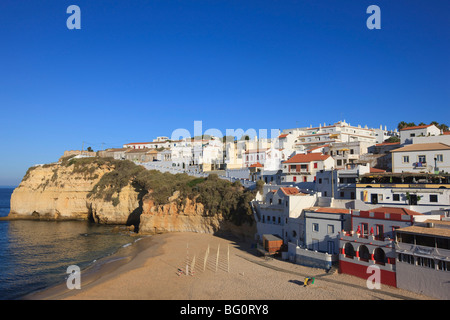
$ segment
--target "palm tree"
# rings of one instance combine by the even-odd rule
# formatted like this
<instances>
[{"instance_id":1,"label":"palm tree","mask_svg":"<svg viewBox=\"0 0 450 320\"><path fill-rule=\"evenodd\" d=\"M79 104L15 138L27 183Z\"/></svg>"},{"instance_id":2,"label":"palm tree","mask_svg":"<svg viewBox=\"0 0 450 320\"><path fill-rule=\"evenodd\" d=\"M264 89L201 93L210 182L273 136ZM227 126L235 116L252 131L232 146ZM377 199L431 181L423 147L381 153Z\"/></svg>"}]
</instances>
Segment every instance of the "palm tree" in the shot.
<instances>
[{"instance_id":1,"label":"palm tree","mask_svg":"<svg viewBox=\"0 0 450 320\"><path fill-rule=\"evenodd\" d=\"M400 131L402 129L406 127L407 127L407 123L404 121L400 121L402 122L398 123L397 129Z\"/></svg>"}]
</instances>

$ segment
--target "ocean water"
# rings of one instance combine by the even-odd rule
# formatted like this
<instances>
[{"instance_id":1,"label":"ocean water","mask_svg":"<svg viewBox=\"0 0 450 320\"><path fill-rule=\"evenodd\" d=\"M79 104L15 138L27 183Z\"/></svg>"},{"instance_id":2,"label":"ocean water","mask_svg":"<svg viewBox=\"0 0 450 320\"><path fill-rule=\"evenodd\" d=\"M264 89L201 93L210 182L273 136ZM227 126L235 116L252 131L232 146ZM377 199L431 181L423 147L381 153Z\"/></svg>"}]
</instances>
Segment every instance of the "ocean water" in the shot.
<instances>
[{"instance_id":1,"label":"ocean water","mask_svg":"<svg viewBox=\"0 0 450 320\"><path fill-rule=\"evenodd\" d=\"M71 265L78 265L82 271L99 263L98 260L112 255L122 248L132 245L138 239L127 231L118 232L111 226L99 225L83 221L66 221L58 222L17 220L19 221L0 221L0 300L7 300L20 299L26 295L57 284L65 283L68 275L67 268ZM10 198L14 188L0 188L0 216L7 216L10 209Z\"/></svg>"}]
</instances>

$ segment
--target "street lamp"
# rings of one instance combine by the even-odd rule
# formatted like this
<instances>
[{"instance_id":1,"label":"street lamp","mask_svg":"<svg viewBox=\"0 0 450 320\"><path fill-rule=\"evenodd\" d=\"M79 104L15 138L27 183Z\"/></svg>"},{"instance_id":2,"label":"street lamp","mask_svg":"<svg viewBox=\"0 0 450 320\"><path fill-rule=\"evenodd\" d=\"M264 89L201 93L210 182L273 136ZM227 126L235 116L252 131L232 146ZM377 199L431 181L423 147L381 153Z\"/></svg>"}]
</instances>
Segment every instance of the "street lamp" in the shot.
<instances>
[{"instance_id":1,"label":"street lamp","mask_svg":"<svg viewBox=\"0 0 450 320\"><path fill-rule=\"evenodd\" d=\"M435 164L435 168L434 173L437 174L438 174L439 171L437 167L437 157L434 158Z\"/></svg>"}]
</instances>

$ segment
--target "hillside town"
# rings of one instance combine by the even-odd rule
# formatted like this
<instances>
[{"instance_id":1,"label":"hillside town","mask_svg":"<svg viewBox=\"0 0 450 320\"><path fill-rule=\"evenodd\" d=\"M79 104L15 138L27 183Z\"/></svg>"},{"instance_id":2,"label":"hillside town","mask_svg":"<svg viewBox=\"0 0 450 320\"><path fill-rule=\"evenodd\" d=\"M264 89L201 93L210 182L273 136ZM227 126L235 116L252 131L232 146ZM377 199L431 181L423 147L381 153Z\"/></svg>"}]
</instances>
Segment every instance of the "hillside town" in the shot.
<instances>
[{"instance_id":1,"label":"hillside town","mask_svg":"<svg viewBox=\"0 0 450 320\"><path fill-rule=\"evenodd\" d=\"M279 254L282 259L306 266L332 270L366 279L370 276L369 267L378 267L381 273L380 283L441 299L450 299L450 133L445 125L440 127L438 123L414 125L404 123L394 130L389 130L385 127L371 128L341 121L331 124L281 130L275 138L263 138L244 136L232 139L206 135L175 140L162 136L147 142L130 142L121 147L92 152L84 152L82 156L94 155L132 161L150 170L174 173L184 173L198 177L216 174L222 179L241 182L245 187L255 188L257 180L264 182L263 190L252 203L257 229L256 240L261 244L257 247L262 255Z\"/></svg>"}]
</instances>

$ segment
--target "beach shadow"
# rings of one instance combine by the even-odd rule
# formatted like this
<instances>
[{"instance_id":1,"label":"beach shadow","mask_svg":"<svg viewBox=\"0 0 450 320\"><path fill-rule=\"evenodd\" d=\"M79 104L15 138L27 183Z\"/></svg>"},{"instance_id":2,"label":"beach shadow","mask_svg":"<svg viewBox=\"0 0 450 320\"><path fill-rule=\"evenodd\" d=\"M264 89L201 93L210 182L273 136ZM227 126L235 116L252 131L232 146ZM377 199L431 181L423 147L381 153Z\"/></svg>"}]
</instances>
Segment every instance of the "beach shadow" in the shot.
<instances>
[{"instance_id":1,"label":"beach shadow","mask_svg":"<svg viewBox=\"0 0 450 320\"><path fill-rule=\"evenodd\" d=\"M304 285L304 281L296 280L290 280L287 282L292 283L293 283L303 287Z\"/></svg>"},{"instance_id":2,"label":"beach shadow","mask_svg":"<svg viewBox=\"0 0 450 320\"><path fill-rule=\"evenodd\" d=\"M130 226L133 225L134 227L134 232L139 232L140 218L140 217L143 212L143 198L148 192L148 191L142 188L135 183L133 183L133 187L134 187L136 192L138 192L138 198L139 206L133 210L130 214L127 219L126 226Z\"/></svg>"}]
</instances>

